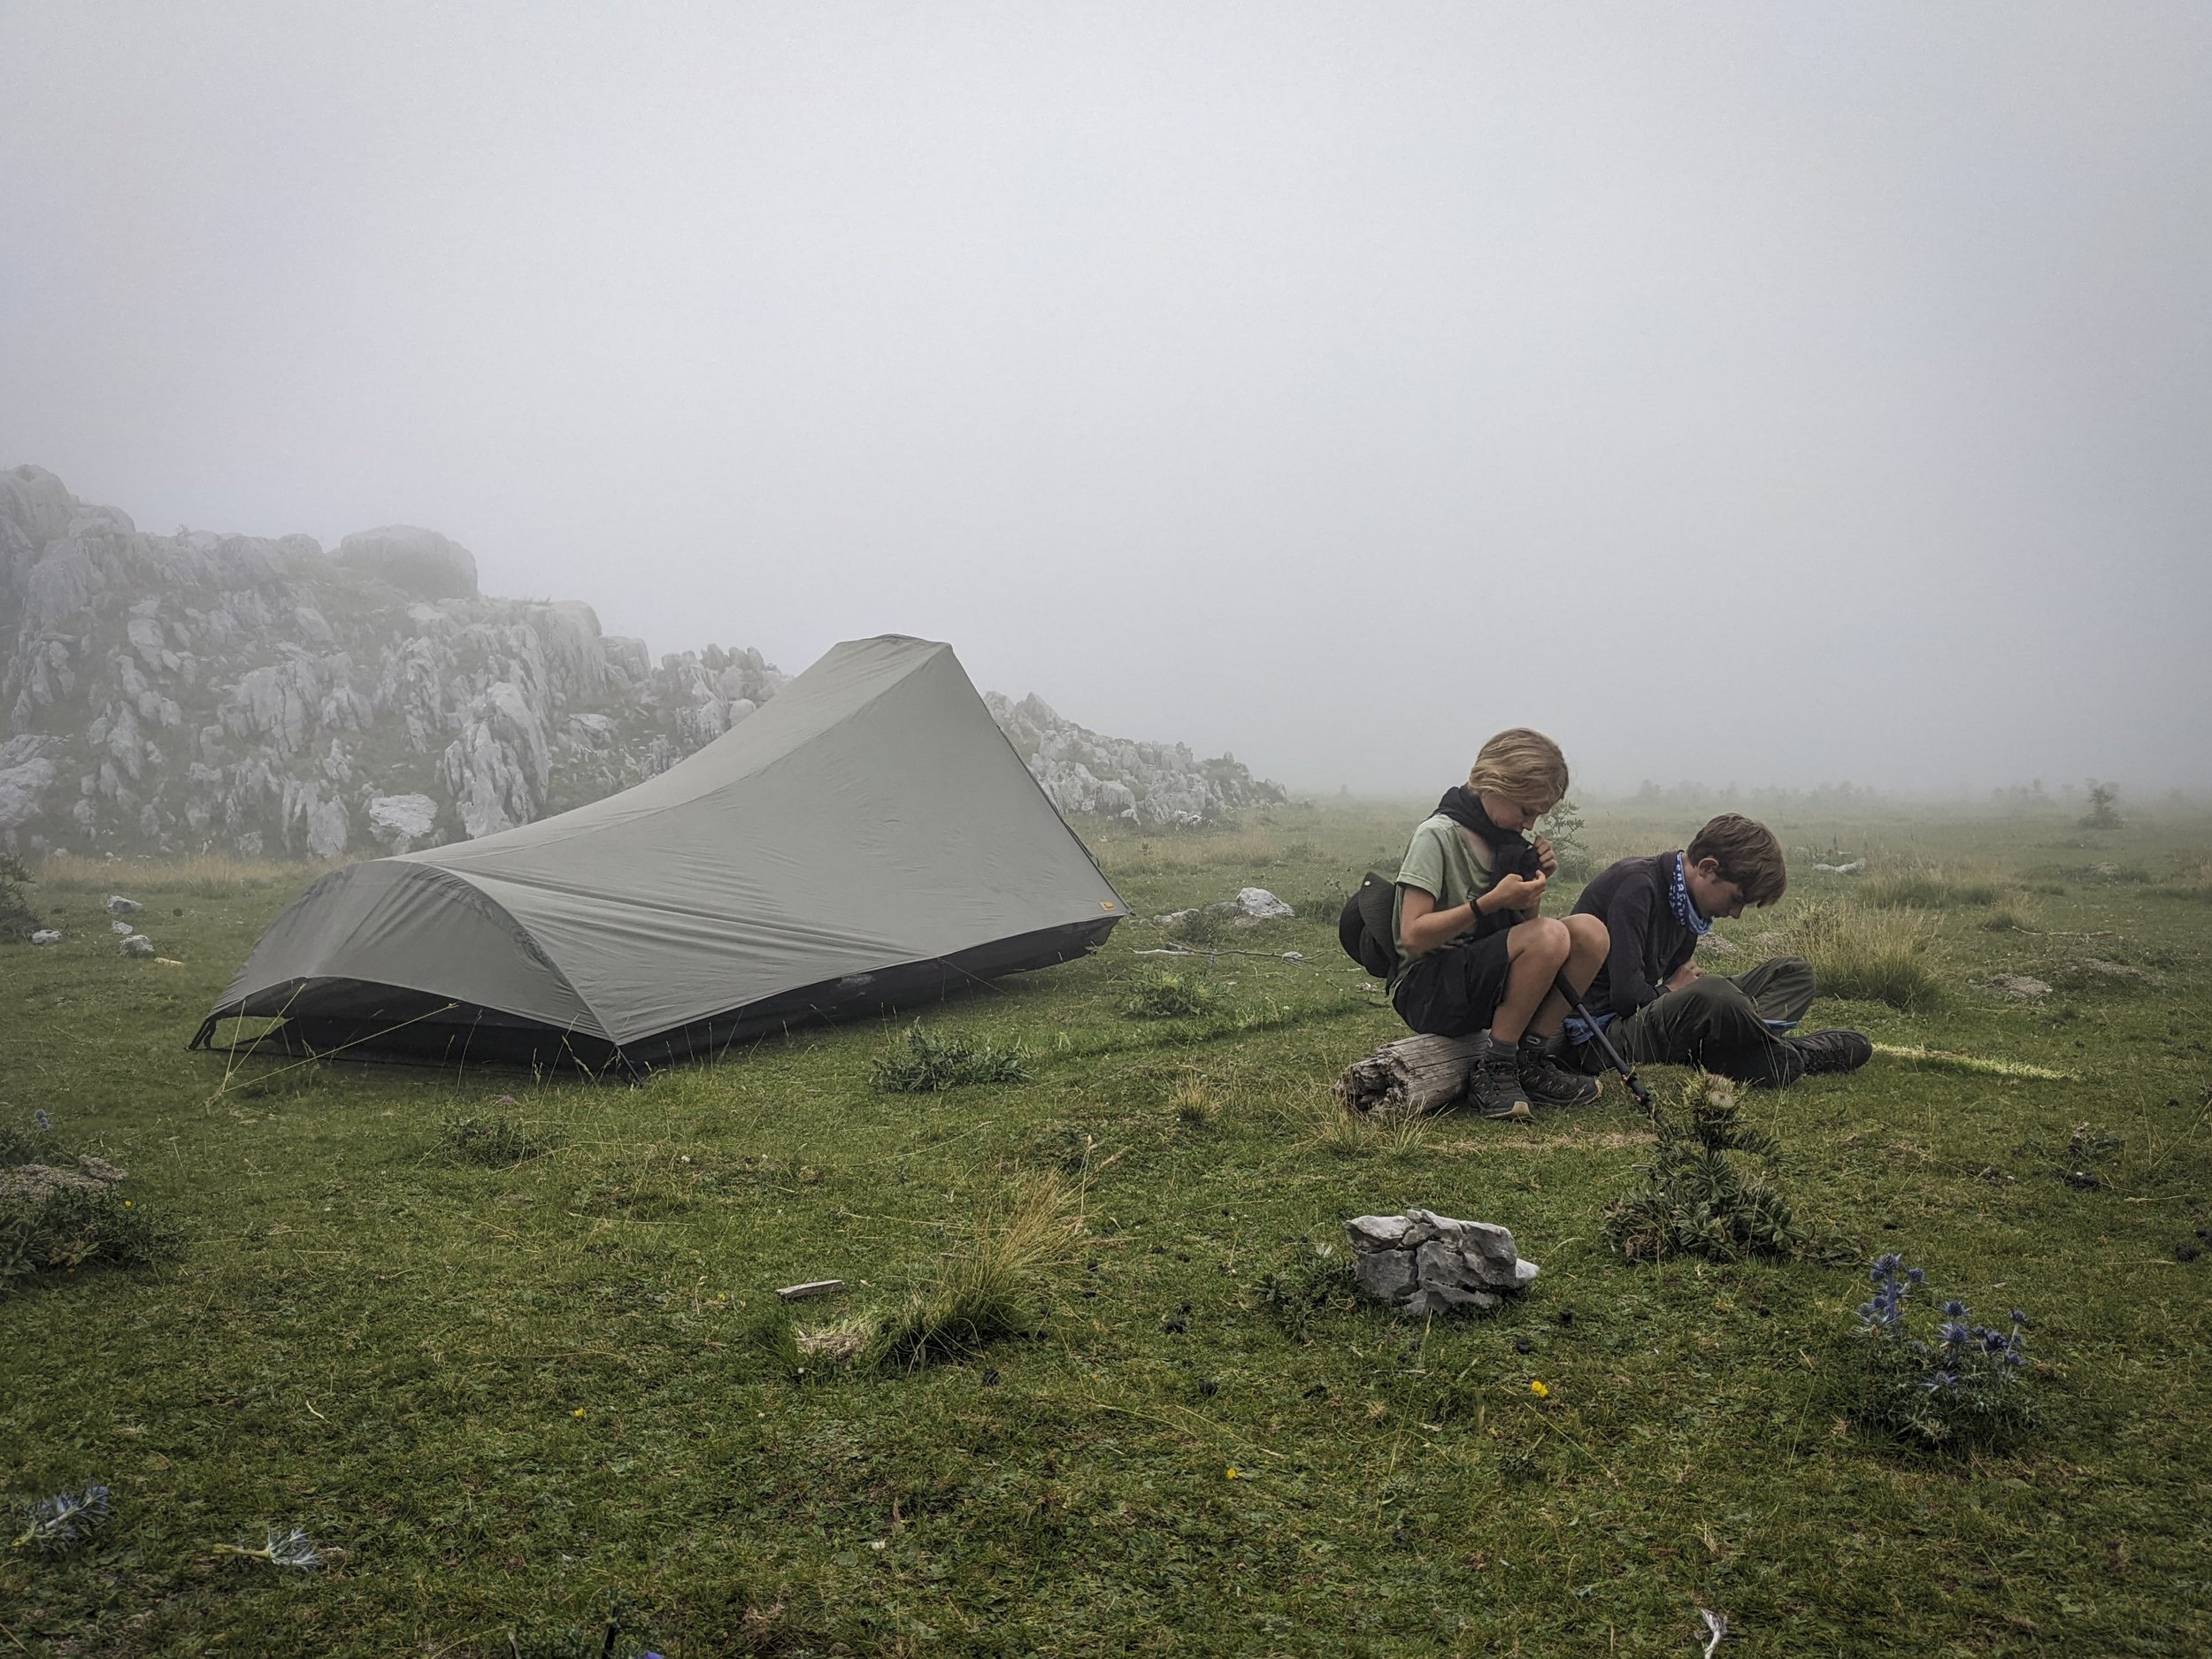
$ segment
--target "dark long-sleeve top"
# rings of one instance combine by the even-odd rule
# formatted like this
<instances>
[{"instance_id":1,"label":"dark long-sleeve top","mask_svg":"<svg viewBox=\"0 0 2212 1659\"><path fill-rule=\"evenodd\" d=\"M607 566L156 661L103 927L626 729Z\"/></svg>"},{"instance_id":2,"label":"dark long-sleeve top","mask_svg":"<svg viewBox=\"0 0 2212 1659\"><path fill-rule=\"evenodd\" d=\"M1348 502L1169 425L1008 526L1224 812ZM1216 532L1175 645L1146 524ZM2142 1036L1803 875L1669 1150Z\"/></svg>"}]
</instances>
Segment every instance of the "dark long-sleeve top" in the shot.
<instances>
[{"instance_id":1,"label":"dark long-sleeve top","mask_svg":"<svg viewBox=\"0 0 2212 1659\"><path fill-rule=\"evenodd\" d=\"M1633 1014L1660 996L1664 981L1691 959L1698 936L1675 915L1670 896L1675 853L1622 859L1591 880L1574 906L1574 913L1597 916L1609 931L1609 952L1586 997L1594 1013L1611 1011L1623 1017Z\"/></svg>"}]
</instances>

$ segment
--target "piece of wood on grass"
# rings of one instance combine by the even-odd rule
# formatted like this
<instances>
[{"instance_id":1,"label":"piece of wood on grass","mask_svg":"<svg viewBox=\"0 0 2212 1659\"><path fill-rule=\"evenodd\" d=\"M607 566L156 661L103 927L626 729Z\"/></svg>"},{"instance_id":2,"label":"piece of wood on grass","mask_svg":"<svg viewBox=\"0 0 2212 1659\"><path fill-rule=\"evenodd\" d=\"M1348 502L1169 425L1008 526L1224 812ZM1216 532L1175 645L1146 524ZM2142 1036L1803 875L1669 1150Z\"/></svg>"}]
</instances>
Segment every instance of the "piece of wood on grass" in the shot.
<instances>
[{"instance_id":1,"label":"piece of wood on grass","mask_svg":"<svg viewBox=\"0 0 2212 1659\"><path fill-rule=\"evenodd\" d=\"M846 1287L842 1279L826 1279L803 1283L780 1288L775 1293L780 1299L788 1302L811 1299L838 1294Z\"/></svg>"},{"instance_id":2,"label":"piece of wood on grass","mask_svg":"<svg viewBox=\"0 0 2212 1659\"><path fill-rule=\"evenodd\" d=\"M1417 1117L1440 1110L1464 1094L1471 1069L1487 1044L1486 1033L1461 1039L1420 1034L1387 1043L1348 1066L1333 1087L1338 1098L1348 1110L1383 1117Z\"/></svg>"}]
</instances>

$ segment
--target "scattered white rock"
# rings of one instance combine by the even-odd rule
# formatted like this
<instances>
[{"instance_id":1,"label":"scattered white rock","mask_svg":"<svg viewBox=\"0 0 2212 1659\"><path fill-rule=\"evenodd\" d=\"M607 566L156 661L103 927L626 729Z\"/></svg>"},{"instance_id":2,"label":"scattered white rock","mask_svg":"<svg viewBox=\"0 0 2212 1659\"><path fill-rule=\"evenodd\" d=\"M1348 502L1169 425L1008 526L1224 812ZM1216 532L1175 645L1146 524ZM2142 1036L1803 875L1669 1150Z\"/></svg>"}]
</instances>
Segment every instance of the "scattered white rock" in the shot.
<instances>
[{"instance_id":1,"label":"scattered white rock","mask_svg":"<svg viewBox=\"0 0 2212 1659\"><path fill-rule=\"evenodd\" d=\"M132 934L137 931L134 924L126 920L118 919L111 923L111 930L114 934L121 936Z\"/></svg>"},{"instance_id":2,"label":"scattered white rock","mask_svg":"<svg viewBox=\"0 0 2212 1659\"><path fill-rule=\"evenodd\" d=\"M49 945L59 942L64 936L59 930L49 929L40 929L33 932L30 935L30 941L35 945Z\"/></svg>"},{"instance_id":3,"label":"scattered white rock","mask_svg":"<svg viewBox=\"0 0 2212 1659\"><path fill-rule=\"evenodd\" d=\"M1239 891L1235 902L1245 915L1255 919L1286 919L1295 917L1294 909L1265 889L1255 887L1247 887Z\"/></svg>"},{"instance_id":4,"label":"scattered white rock","mask_svg":"<svg viewBox=\"0 0 2212 1659\"><path fill-rule=\"evenodd\" d=\"M365 807L372 835L395 854L405 853L416 843L428 839L434 833L437 810L436 803L426 795L411 793L399 795L372 796Z\"/></svg>"},{"instance_id":5,"label":"scattered white rock","mask_svg":"<svg viewBox=\"0 0 2212 1659\"><path fill-rule=\"evenodd\" d=\"M105 902L105 909L111 917L123 917L139 913L144 909L141 902L116 895L110 895Z\"/></svg>"},{"instance_id":6,"label":"scattered white rock","mask_svg":"<svg viewBox=\"0 0 2212 1659\"><path fill-rule=\"evenodd\" d=\"M1866 858L1862 857L1842 864L1816 863L1812 866L1816 871L1839 874L1853 874L1863 872L1867 865Z\"/></svg>"},{"instance_id":7,"label":"scattered white rock","mask_svg":"<svg viewBox=\"0 0 2212 1659\"><path fill-rule=\"evenodd\" d=\"M1282 960L1302 963L1306 959L1302 952L1294 951L1282 952Z\"/></svg>"},{"instance_id":8,"label":"scattered white rock","mask_svg":"<svg viewBox=\"0 0 2212 1659\"><path fill-rule=\"evenodd\" d=\"M1449 1218L1423 1209L1410 1209L1402 1215L1356 1217L1345 1225L1356 1254L1356 1281L1363 1291L1414 1317L1461 1307L1495 1308L1502 1294L1523 1291L1539 1274L1538 1264L1520 1258L1511 1232L1493 1224Z\"/></svg>"},{"instance_id":9,"label":"scattered white rock","mask_svg":"<svg viewBox=\"0 0 2212 1659\"><path fill-rule=\"evenodd\" d=\"M137 957L153 957L156 953L156 948L149 937L142 933L133 933L122 941L120 949L126 955Z\"/></svg>"}]
</instances>

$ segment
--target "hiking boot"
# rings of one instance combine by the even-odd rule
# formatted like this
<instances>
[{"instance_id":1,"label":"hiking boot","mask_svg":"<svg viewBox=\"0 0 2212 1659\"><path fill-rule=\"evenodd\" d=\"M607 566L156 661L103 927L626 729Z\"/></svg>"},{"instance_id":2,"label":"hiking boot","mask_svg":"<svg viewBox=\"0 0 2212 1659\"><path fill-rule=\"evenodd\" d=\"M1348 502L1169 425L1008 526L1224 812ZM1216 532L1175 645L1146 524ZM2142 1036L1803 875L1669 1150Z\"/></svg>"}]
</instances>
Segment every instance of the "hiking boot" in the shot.
<instances>
[{"instance_id":1,"label":"hiking boot","mask_svg":"<svg viewBox=\"0 0 2212 1659\"><path fill-rule=\"evenodd\" d=\"M1469 1073L1467 1094L1470 1102L1485 1118L1528 1119L1532 1116L1528 1095L1524 1088L1514 1048L1500 1045L1493 1039L1486 1052L1476 1063Z\"/></svg>"},{"instance_id":2,"label":"hiking boot","mask_svg":"<svg viewBox=\"0 0 2212 1659\"><path fill-rule=\"evenodd\" d=\"M1517 1051L1517 1079L1531 1102L1552 1106L1572 1106L1591 1103L1598 1099L1601 1089L1598 1079L1565 1068L1540 1039L1525 1035Z\"/></svg>"},{"instance_id":3,"label":"hiking boot","mask_svg":"<svg viewBox=\"0 0 2212 1659\"><path fill-rule=\"evenodd\" d=\"M1859 1032L1847 1029L1831 1029L1788 1039L1789 1045L1803 1056L1805 1074L1843 1073L1855 1071L1870 1060L1873 1050L1870 1040Z\"/></svg>"}]
</instances>

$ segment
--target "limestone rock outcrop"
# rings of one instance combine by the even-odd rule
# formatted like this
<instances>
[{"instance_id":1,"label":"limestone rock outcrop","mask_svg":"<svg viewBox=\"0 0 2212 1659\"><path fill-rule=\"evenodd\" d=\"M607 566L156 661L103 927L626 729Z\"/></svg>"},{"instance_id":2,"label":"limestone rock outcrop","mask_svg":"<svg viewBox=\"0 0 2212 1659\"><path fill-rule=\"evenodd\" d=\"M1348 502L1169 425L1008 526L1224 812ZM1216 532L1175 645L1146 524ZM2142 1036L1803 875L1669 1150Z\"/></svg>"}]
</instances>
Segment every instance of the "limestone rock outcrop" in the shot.
<instances>
[{"instance_id":1,"label":"limestone rock outcrop","mask_svg":"<svg viewBox=\"0 0 2212 1659\"><path fill-rule=\"evenodd\" d=\"M588 604L506 600L480 594L473 555L435 530L393 526L347 536L330 552L311 537L142 533L120 511L80 501L49 471L28 465L0 470L0 850L157 853L224 850L250 856L339 856L406 850L498 831L598 798L651 777L743 721L787 682L757 650L710 647L651 658L642 641L603 634ZM1017 703L992 694L990 707L1059 809L1168 827L1219 818L1282 794L1230 757L1200 762L1187 747L1108 739L1063 719L1033 695Z\"/></svg>"},{"instance_id":2,"label":"limestone rock outcrop","mask_svg":"<svg viewBox=\"0 0 2212 1659\"><path fill-rule=\"evenodd\" d=\"M1228 755L1202 762L1187 745L1138 741L1103 736L1060 716L1033 693L1017 703L997 693L986 693L986 703L1049 798L1064 815L1093 815L1148 827L1183 828L1233 818L1241 810L1286 798L1280 786L1253 777L1248 767Z\"/></svg>"}]
</instances>

